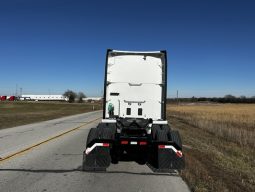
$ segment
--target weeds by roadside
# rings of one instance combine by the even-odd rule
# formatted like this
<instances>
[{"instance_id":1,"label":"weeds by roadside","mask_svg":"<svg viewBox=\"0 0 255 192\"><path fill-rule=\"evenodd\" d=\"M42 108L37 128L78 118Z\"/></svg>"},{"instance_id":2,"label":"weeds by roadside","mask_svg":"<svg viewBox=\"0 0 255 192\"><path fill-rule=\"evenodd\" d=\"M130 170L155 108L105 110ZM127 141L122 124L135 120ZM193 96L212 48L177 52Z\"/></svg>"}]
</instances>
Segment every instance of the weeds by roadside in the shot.
<instances>
[{"instance_id":1,"label":"weeds by roadside","mask_svg":"<svg viewBox=\"0 0 255 192\"><path fill-rule=\"evenodd\" d=\"M178 129L181 134L183 143L189 147L183 149L186 156L186 169L181 174L184 180L186 180L192 191L255 191L255 164L254 133L255 132L254 121L255 105L220 105L216 106L168 106L168 119L174 129ZM248 132L246 136L242 135L237 129L241 129Z\"/></svg>"}]
</instances>

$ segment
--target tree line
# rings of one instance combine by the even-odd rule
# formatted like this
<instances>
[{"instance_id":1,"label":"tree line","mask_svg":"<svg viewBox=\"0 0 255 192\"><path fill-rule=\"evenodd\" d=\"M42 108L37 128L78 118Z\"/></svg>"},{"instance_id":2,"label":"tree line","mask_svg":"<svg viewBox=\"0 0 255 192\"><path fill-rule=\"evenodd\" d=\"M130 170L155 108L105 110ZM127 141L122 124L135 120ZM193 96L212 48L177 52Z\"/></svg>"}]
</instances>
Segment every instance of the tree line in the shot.
<instances>
[{"instance_id":1,"label":"tree line","mask_svg":"<svg viewBox=\"0 0 255 192\"><path fill-rule=\"evenodd\" d=\"M77 93L71 90L68 90L64 92L63 96L64 96L68 98L68 102L71 103L76 102L74 101L79 101L77 102L81 103L83 102L83 98L86 98L86 96L83 92L79 92Z\"/></svg>"},{"instance_id":2,"label":"tree line","mask_svg":"<svg viewBox=\"0 0 255 192\"><path fill-rule=\"evenodd\" d=\"M230 94L229 94L222 97L200 97L182 98L169 98L168 97L167 102L208 102L225 103L255 103L255 96L249 97L243 96L237 97Z\"/></svg>"}]
</instances>

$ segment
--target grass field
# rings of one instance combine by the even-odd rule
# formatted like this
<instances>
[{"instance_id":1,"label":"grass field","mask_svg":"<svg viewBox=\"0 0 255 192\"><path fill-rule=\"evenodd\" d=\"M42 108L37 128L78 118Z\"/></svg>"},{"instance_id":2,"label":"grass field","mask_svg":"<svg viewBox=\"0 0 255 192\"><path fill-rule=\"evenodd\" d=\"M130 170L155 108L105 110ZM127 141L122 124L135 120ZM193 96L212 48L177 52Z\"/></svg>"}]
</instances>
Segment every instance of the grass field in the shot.
<instances>
[{"instance_id":1,"label":"grass field","mask_svg":"<svg viewBox=\"0 0 255 192\"><path fill-rule=\"evenodd\" d=\"M48 120L57 118L65 116L71 115L88 112L93 110L94 105L94 110L98 110L102 108L100 104L84 103L73 103L75 104L67 103L37 102L0 102L0 129L12 127L20 125Z\"/></svg>"},{"instance_id":2,"label":"grass field","mask_svg":"<svg viewBox=\"0 0 255 192\"><path fill-rule=\"evenodd\" d=\"M220 105L168 105L168 118L173 128L180 131L184 146L185 144L184 150L186 157L186 169L181 174L184 179L189 185L192 191L255 191L255 105L224 104Z\"/></svg>"}]
</instances>

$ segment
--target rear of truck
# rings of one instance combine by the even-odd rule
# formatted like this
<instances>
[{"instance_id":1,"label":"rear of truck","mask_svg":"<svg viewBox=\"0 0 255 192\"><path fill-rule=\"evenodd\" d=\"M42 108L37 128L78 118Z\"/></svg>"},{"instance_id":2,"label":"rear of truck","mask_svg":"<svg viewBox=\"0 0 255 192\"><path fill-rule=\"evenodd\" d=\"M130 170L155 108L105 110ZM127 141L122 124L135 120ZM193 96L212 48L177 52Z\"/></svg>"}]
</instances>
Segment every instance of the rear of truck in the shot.
<instances>
[{"instance_id":1,"label":"rear of truck","mask_svg":"<svg viewBox=\"0 0 255 192\"><path fill-rule=\"evenodd\" d=\"M120 161L135 161L140 164L147 164L153 171L162 172L167 172L171 170L179 170L184 168L184 156L182 152L182 145L180 136L178 131L172 130L166 120L166 105L167 83L167 56L166 51L144 52L133 52L127 51L107 50L105 70L103 113L103 118L96 128L91 128L87 140L86 148L83 159L83 170L105 170L112 163L117 163Z\"/></svg>"}]
</instances>

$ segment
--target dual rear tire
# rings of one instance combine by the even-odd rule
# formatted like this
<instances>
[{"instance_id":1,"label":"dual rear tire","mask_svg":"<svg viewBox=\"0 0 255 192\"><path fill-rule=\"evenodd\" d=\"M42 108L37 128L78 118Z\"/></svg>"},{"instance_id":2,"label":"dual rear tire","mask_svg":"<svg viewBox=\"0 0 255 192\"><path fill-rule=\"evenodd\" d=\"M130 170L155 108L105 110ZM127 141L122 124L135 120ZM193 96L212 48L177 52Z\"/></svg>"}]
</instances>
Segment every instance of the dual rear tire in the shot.
<instances>
[{"instance_id":1,"label":"dual rear tire","mask_svg":"<svg viewBox=\"0 0 255 192\"><path fill-rule=\"evenodd\" d=\"M86 147L87 145L87 147L92 145L93 144L93 140L98 139L114 139L115 132L116 131L110 128L99 127L97 128L91 128L88 135L87 140Z\"/></svg>"},{"instance_id":2,"label":"dual rear tire","mask_svg":"<svg viewBox=\"0 0 255 192\"><path fill-rule=\"evenodd\" d=\"M167 125L154 125L152 128L152 136L154 141L163 142L172 141L176 146L179 150L182 150L182 143L181 138L179 132L180 131L175 130L171 130L169 126Z\"/></svg>"},{"instance_id":3,"label":"dual rear tire","mask_svg":"<svg viewBox=\"0 0 255 192\"><path fill-rule=\"evenodd\" d=\"M89 155L83 154L82 170L85 171L106 171L106 167L109 166L110 160L110 158L109 149L97 148L95 148ZM112 139L114 134L112 130L108 128L102 128L96 127L98 128L91 128L88 134L86 145L86 149L89 147L93 146L97 139L99 140L103 140ZM101 155L104 154L106 155Z\"/></svg>"}]
</instances>

